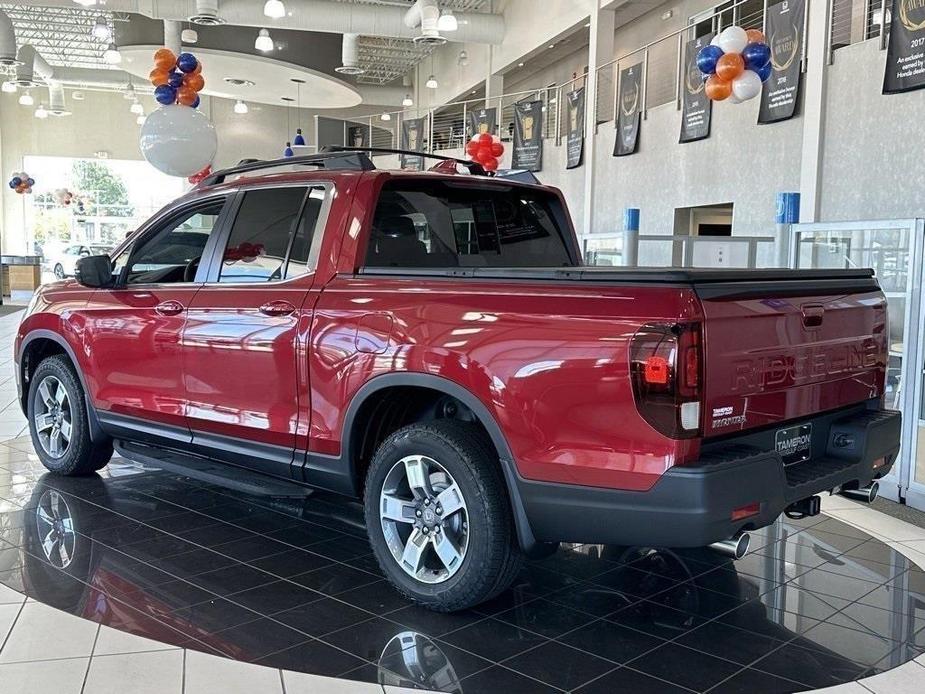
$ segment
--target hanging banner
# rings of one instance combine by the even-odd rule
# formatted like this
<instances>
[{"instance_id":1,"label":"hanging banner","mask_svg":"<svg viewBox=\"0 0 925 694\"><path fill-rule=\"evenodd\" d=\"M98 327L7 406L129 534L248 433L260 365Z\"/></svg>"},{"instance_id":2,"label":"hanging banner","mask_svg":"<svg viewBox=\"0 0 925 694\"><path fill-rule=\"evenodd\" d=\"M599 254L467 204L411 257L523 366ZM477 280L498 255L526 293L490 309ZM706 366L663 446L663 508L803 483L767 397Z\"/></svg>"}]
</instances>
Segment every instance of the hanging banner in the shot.
<instances>
[{"instance_id":1,"label":"hanging banner","mask_svg":"<svg viewBox=\"0 0 925 694\"><path fill-rule=\"evenodd\" d=\"M883 94L898 93L925 88L925 0L892 0L892 7L889 40L883 88Z\"/></svg>"},{"instance_id":2,"label":"hanging banner","mask_svg":"<svg viewBox=\"0 0 925 694\"><path fill-rule=\"evenodd\" d=\"M523 169L534 172L542 171L543 143L542 134L543 128L543 101L536 100L518 103L514 104L514 125L512 155L512 169Z\"/></svg>"},{"instance_id":3,"label":"hanging banner","mask_svg":"<svg viewBox=\"0 0 925 694\"><path fill-rule=\"evenodd\" d=\"M772 73L769 79L763 84L761 98L758 122L763 124L778 122L792 118L796 114L802 75L801 57L803 48L803 33L805 18L805 0L785 0L768 8L766 33L771 50L771 61Z\"/></svg>"},{"instance_id":4,"label":"hanging banner","mask_svg":"<svg viewBox=\"0 0 925 694\"><path fill-rule=\"evenodd\" d=\"M497 108L483 108L468 111L468 140L476 135L486 133L494 135L497 134Z\"/></svg>"},{"instance_id":5,"label":"hanging banner","mask_svg":"<svg viewBox=\"0 0 925 694\"><path fill-rule=\"evenodd\" d=\"M347 128L347 140L346 145L352 147L360 147L360 148L368 146L367 140L368 138L369 126L352 126Z\"/></svg>"},{"instance_id":6,"label":"hanging banner","mask_svg":"<svg viewBox=\"0 0 925 694\"><path fill-rule=\"evenodd\" d=\"M626 156L637 152L640 121L641 83L642 66L638 64L625 69L620 72L618 103L617 129L615 145L613 153L614 156Z\"/></svg>"},{"instance_id":7,"label":"hanging banner","mask_svg":"<svg viewBox=\"0 0 925 694\"><path fill-rule=\"evenodd\" d=\"M566 153L567 157L566 168L571 169L581 166L583 158L585 107L585 93L583 87L566 94Z\"/></svg>"},{"instance_id":8,"label":"hanging banner","mask_svg":"<svg viewBox=\"0 0 925 694\"><path fill-rule=\"evenodd\" d=\"M685 64L683 76L682 110L681 129L679 143L686 143L709 138L711 130L712 102L706 95L703 76L697 64L697 57L701 48L710 44L715 34L709 34L687 42L685 52Z\"/></svg>"},{"instance_id":9,"label":"hanging banner","mask_svg":"<svg viewBox=\"0 0 925 694\"><path fill-rule=\"evenodd\" d=\"M426 129L426 117L422 117L415 119L406 119L402 121L400 149L414 151L424 151L424 141ZM402 169L406 169L418 171L423 170L423 166L424 162L422 157L402 154L400 157L400 165Z\"/></svg>"}]
</instances>

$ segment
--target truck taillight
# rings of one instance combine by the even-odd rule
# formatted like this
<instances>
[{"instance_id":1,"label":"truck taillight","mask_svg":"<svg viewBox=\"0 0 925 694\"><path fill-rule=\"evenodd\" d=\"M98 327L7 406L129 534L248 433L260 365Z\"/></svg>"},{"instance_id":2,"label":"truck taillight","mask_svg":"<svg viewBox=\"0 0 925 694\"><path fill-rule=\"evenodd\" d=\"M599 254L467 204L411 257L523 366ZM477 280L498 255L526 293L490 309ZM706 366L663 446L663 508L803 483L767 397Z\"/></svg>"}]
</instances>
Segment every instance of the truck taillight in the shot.
<instances>
[{"instance_id":1,"label":"truck taillight","mask_svg":"<svg viewBox=\"0 0 925 694\"><path fill-rule=\"evenodd\" d=\"M675 439L693 438L700 435L702 366L702 350L700 323L681 324L646 324L633 336L630 346L630 372L637 409L646 421L662 434Z\"/></svg>"}]
</instances>

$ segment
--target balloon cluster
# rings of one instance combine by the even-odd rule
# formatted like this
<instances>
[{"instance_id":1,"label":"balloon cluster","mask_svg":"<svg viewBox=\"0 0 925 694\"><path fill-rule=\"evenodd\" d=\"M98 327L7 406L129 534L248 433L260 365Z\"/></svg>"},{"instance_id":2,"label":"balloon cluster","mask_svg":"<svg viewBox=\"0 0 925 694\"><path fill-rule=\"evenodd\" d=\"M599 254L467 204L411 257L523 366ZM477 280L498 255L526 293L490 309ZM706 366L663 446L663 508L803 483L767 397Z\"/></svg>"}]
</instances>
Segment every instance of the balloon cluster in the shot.
<instances>
[{"instance_id":1,"label":"balloon cluster","mask_svg":"<svg viewBox=\"0 0 925 694\"><path fill-rule=\"evenodd\" d=\"M195 185L198 184L212 173L212 168L211 163L199 171L188 177L188 182Z\"/></svg>"},{"instance_id":2,"label":"balloon cluster","mask_svg":"<svg viewBox=\"0 0 925 694\"><path fill-rule=\"evenodd\" d=\"M148 76L155 88L154 95L159 104L164 105L179 104L195 108L199 106L200 100L199 93L204 87L205 82L201 74L202 65L194 55L186 52L175 55L169 48L160 48L154 55L155 66Z\"/></svg>"},{"instance_id":3,"label":"balloon cluster","mask_svg":"<svg viewBox=\"0 0 925 694\"><path fill-rule=\"evenodd\" d=\"M70 206L75 197L72 192L65 188L58 188L53 192L53 196L56 203L61 206Z\"/></svg>"},{"instance_id":4,"label":"balloon cluster","mask_svg":"<svg viewBox=\"0 0 925 694\"><path fill-rule=\"evenodd\" d=\"M18 194L32 194L32 187L35 183L35 180L24 171L15 172L14 171L8 184L10 188L14 190Z\"/></svg>"},{"instance_id":5,"label":"balloon cluster","mask_svg":"<svg viewBox=\"0 0 925 694\"><path fill-rule=\"evenodd\" d=\"M504 152L504 147L499 137L488 133L482 133L474 136L466 145L466 152L473 161L480 164L485 170L491 172L495 171L499 168L500 158Z\"/></svg>"},{"instance_id":6,"label":"balloon cluster","mask_svg":"<svg viewBox=\"0 0 925 694\"><path fill-rule=\"evenodd\" d=\"M709 99L716 101L728 100L733 103L740 103L756 97L761 91L762 83L768 80L772 74L771 57L771 50L763 33L757 29L746 30L737 26L732 26L725 29L712 40L711 44L702 48L697 57L697 65L706 80L705 92Z\"/></svg>"}]
</instances>

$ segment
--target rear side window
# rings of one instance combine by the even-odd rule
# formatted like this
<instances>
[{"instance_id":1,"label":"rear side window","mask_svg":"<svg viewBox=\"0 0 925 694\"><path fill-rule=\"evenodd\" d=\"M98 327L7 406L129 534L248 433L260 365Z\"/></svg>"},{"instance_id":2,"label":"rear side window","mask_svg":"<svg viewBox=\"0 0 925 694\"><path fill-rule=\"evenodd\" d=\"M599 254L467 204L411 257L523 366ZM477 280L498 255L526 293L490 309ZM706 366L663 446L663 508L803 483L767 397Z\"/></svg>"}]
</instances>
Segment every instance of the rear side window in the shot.
<instances>
[{"instance_id":1,"label":"rear side window","mask_svg":"<svg viewBox=\"0 0 925 694\"><path fill-rule=\"evenodd\" d=\"M304 187L282 187L246 191L236 216L223 255L218 281L222 283L259 283L297 276L308 271L308 255L320 208L320 199L309 196L309 189ZM305 204L311 200L311 209ZM303 217L303 206L307 213Z\"/></svg>"},{"instance_id":2,"label":"rear side window","mask_svg":"<svg viewBox=\"0 0 925 694\"><path fill-rule=\"evenodd\" d=\"M377 205L365 263L366 267L556 267L573 265L562 224L564 220L558 199L544 192L516 186L495 185L489 186L417 179L389 181L383 188Z\"/></svg>"}]
</instances>

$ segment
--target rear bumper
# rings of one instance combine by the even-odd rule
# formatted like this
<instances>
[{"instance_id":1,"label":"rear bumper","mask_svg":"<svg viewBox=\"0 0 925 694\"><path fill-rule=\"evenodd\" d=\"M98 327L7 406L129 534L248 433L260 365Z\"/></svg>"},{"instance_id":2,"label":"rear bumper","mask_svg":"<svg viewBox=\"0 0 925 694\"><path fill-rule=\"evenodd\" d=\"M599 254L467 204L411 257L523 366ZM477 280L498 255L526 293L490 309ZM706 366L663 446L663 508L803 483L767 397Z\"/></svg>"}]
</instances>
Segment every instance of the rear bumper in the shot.
<instances>
[{"instance_id":1,"label":"rear bumper","mask_svg":"<svg viewBox=\"0 0 925 694\"><path fill-rule=\"evenodd\" d=\"M699 463L669 469L651 489L643 492L606 489L520 480L518 486L526 517L537 540L541 542L567 541L571 542L678 547L699 547L730 537L742 530L756 529L771 524L789 505L813 495L845 486L863 486L889 472L900 446L901 414L895 411L862 409L847 415L837 413L815 418L812 423L818 434L811 459L785 468L777 451L756 449L750 436L718 446L710 446ZM760 513L737 521L731 519L733 510L759 501Z\"/></svg>"}]
</instances>

